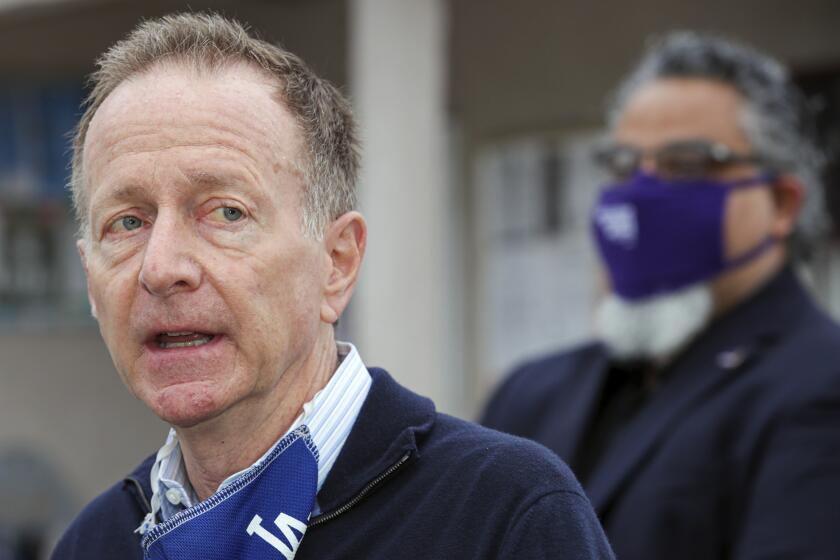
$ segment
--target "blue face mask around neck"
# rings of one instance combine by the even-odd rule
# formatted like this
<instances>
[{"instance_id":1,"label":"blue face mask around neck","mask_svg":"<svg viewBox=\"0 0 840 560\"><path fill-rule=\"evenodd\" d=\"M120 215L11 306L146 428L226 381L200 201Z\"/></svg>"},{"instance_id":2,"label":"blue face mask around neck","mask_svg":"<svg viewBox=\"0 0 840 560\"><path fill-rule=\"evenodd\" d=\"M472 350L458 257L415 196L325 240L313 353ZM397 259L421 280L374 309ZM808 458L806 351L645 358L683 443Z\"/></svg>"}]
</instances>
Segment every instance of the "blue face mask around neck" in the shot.
<instances>
[{"instance_id":1,"label":"blue face mask around neck","mask_svg":"<svg viewBox=\"0 0 840 560\"><path fill-rule=\"evenodd\" d=\"M318 451L305 425L297 428L282 439L262 462L233 483L204 501L175 515L167 521L152 528L141 540L145 560L261 560L292 559L302 541L315 500L318 476Z\"/></svg>"}]
</instances>

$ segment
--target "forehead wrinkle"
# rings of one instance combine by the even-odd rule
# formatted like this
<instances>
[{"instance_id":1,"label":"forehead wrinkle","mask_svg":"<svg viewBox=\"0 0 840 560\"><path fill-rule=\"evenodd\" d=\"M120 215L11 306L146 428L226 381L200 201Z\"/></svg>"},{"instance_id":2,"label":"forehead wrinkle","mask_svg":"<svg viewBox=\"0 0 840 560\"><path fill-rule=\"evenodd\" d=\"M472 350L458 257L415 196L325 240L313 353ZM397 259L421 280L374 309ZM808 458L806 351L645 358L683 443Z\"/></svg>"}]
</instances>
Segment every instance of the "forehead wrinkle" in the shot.
<instances>
[{"instance_id":1,"label":"forehead wrinkle","mask_svg":"<svg viewBox=\"0 0 840 560\"><path fill-rule=\"evenodd\" d=\"M173 123L149 123L135 124L116 121L107 131L99 131L99 126L92 136L91 148L98 146L111 156L109 162L121 155L159 152L170 148L187 147L220 147L235 150L245 155L256 163L256 158L247 147L248 141L232 127L221 126L217 123L208 126L203 123L191 123L187 125L177 125ZM190 134L196 138L182 139L173 138L178 135L172 129L186 130L189 135L191 129L196 129ZM257 147L271 153L270 147L260 140ZM99 132L102 137L97 139L95 132Z\"/></svg>"},{"instance_id":2,"label":"forehead wrinkle","mask_svg":"<svg viewBox=\"0 0 840 560\"><path fill-rule=\"evenodd\" d=\"M219 141L193 142L183 142L173 141L162 146L158 143L152 147L138 146L131 146L120 150L119 144L126 142L130 142L137 139L137 135L127 138L117 140L114 144L106 145L102 150L106 152L104 161L99 166L100 168L114 165L121 158L147 154L163 153L170 149L185 148L211 148L230 151L245 157L247 162L238 161L236 165L247 173L253 181L259 181L259 174L257 170L259 166L259 162L256 156L250 153L247 147ZM155 170L159 167L160 162L154 161ZM152 136L154 132L149 132L144 136ZM107 144L107 140L103 139L99 141ZM90 150L87 155L97 150ZM95 172L90 175L95 177Z\"/></svg>"},{"instance_id":3,"label":"forehead wrinkle","mask_svg":"<svg viewBox=\"0 0 840 560\"><path fill-rule=\"evenodd\" d=\"M233 127L222 126L215 122L210 129L202 128L198 131L198 135L207 135L209 131L220 137L199 141L179 141L174 139L170 142L160 145L161 129L148 124L115 126L111 127L109 131L101 131L103 137L98 139L93 135L90 148L85 151L85 160L94 146L104 144L101 149L107 153L105 164L111 164L122 156L161 152L174 148L206 147L224 149L239 153L246 157L256 169L262 167L259 155L252 152L249 145L253 140L242 138L242 134ZM270 170L276 173L282 171L299 178L305 177L303 167L293 158L278 152L282 150L272 149L270 140L261 140L256 147L267 156ZM269 131L264 131L261 127L253 126L252 131L256 133L256 137L261 139L270 137ZM248 171L254 180L258 180L258 173L249 167ZM136 144L143 144L150 141L155 147L134 146ZM180 126L180 128L201 127L201 125ZM300 145L294 145L294 151L301 152ZM127 143L129 147L121 149L121 145ZM141 131L133 131L132 128L139 128ZM274 144L283 144L275 141Z\"/></svg>"},{"instance_id":4,"label":"forehead wrinkle","mask_svg":"<svg viewBox=\"0 0 840 560\"><path fill-rule=\"evenodd\" d=\"M89 135L103 119L121 121L121 125L153 129L210 125L208 126L238 135L244 130L255 139L275 139L277 131L283 128L280 124L288 124L295 130L293 146L298 149L301 144L300 124L276 93L277 84L267 80L263 73L246 65L234 65L208 75L196 74L193 69L177 66L167 69L155 66L127 78L107 96L92 118L89 130ZM172 122L171 115L174 110L181 118L192 122ZM249 88L249 84L258 86L262 93ZM162 111L161 102L169 109ZM212 105L212 110L208 110L208 103Z\"/></svg>"}]
</instances>

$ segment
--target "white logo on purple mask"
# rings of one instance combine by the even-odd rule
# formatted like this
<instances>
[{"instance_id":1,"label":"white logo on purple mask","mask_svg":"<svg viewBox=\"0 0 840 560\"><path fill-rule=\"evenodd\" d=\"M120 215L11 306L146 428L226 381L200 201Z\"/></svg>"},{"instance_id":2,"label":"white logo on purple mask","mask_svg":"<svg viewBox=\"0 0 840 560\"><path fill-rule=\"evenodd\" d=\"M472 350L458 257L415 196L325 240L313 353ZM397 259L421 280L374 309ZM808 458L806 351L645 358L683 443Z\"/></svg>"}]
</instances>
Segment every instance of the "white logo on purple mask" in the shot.
<instances>
[{"instance_id":1,"label":"white logo on purple mask","mask_svg":"<svg viewBox=\"0 0 840 560\"><path fill-rule=\"evenodd\" d=\"M613 243L619 244L628 247L632 247L636 245L638 234L638 227L635 207L628 204L619 204L610 206L603 206L597 209L595 216L595 221L605 239Z\"/></svg>"}]
</instances>

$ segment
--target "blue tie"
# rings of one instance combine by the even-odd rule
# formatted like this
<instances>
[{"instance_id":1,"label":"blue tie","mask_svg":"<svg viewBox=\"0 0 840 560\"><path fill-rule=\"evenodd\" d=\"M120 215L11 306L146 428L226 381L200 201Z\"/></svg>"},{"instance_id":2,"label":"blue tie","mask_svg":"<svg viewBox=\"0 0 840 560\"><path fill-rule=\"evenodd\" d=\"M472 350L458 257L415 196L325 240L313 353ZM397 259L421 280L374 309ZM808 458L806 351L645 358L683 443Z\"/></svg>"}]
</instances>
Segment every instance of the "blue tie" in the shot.
<instances>
[{"instance_id":1,"label":"blue tie","mask_svg":"<svg viewBox=\"0 0 840 560\"><path fill-rule=\"evenodd\" d=\"M182 511L165 522L156 526L143 537L142 544L145 560L244 560L293 559L304 534L317 492L318 468L318 452L307 427L302 425L284 437L261 463L216 494L195 506Z\"/></svg>"}]
</instances>

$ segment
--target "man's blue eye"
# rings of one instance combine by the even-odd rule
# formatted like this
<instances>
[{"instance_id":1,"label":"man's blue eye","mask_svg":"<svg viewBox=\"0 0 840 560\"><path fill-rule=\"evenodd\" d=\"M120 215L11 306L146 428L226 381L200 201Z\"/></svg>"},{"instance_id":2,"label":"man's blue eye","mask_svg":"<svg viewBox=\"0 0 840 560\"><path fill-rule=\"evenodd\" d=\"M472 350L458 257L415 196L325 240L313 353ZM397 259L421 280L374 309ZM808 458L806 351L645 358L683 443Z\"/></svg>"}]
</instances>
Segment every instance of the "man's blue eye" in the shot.
<instances>
[{"instance_id":1,"label":"man's blue eye","mask_svg":"<svg viewBox=\"0 0 840 560\"><path fill-rule=\"evenodd\" d=\"M243 212L237 208L231 207L225 207L221 209L224 217L227 221L234 222L240 220L243 216Z\"/></svg>"},{"instance_id":2,"label":"man's blue eye","mask_svg":"<svg viewBox=\"0 0 840 560\"><path fill-rule=\"evenodd\" d=\"M142 226L142 221L138 218L134 216L126 216L121 219L123 228L127 231L135 230Z\"/></svg>"}]
</instances>

